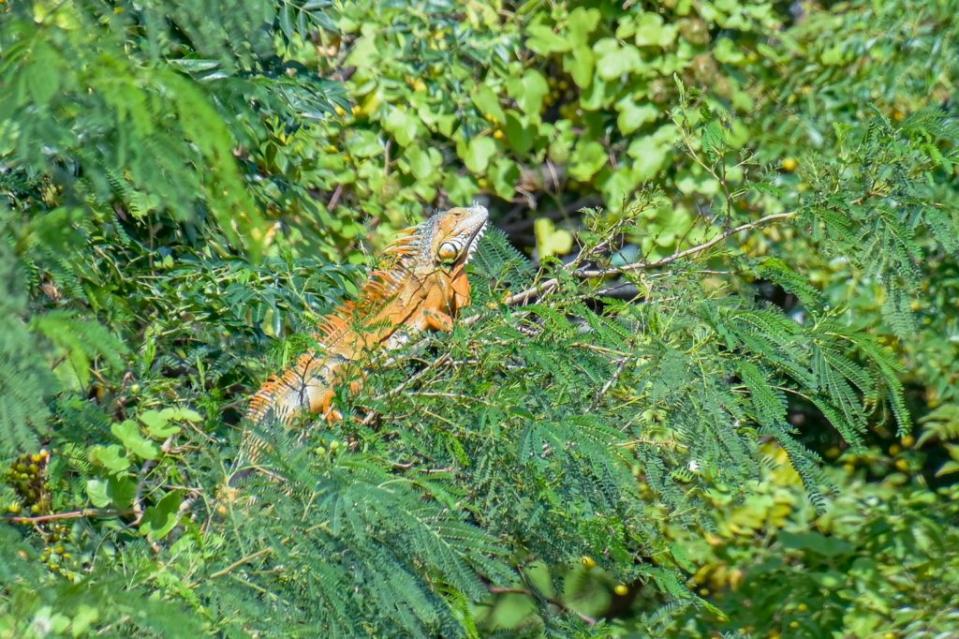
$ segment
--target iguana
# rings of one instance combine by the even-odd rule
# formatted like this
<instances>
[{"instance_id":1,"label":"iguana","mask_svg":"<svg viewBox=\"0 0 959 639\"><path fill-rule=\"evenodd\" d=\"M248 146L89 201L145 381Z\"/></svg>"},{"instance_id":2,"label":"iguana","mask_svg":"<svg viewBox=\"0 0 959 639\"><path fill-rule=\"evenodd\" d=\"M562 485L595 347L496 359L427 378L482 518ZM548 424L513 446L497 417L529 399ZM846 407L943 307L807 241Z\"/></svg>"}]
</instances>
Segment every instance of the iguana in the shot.
<instances>
[{"instance_id":1,"label":"iguana","mask_svg":"<svg viewBox=\"0 0 959 639\"><path fill-rule=\"evenodd\" d=\"M438 213L419 225L405 230L385 251L381 266L370 274L356 301L347 301L321 321L314 335L318 347L302 354L291 368L268 379L250 401L247 416L256 425L272 419L285 426L306 411L323 415L330 422L342 417L332 406L337 386L344 382L349 366L377 348L392 349L405 343L416 333L428 330L450 331L456 311L470 304L470 286L465 269L486 227L488 213L485 207L476 205L466 208L454 208ZM259 450L265 444L261 441L244 445ZM355 393L361 382L353 379L349 389ZM249 450L244 453L253 460L258 450Z\"/></svg>"}]
</instances>

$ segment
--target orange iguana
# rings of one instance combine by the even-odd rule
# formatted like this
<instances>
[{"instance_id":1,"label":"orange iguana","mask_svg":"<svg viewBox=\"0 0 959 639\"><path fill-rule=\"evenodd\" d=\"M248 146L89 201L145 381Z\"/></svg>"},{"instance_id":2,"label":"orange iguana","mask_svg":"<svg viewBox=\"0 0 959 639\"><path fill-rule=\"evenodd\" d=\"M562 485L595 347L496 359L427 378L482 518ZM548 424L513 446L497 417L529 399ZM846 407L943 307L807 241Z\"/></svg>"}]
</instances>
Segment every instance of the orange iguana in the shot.
<instances>
[{"instance_id":1,"label":"orange iguana","mask_svg":"<svg viewBox=\"0 0 959 639\"><path fill-rule=\"evenodd\" d=\"M455 313L470 303L470 288L465 269L485 229L489 213L482 205L466 208L453 208L435 215L418 226L407 229L385 250L384 264L370 274L357 300L344 303L320 323L314 337L319 347L301 355L290 369L267 380L251 400L247 416L255 424L272 419L288 426L296 416L306 411L321 414L331 422L342 417L331 405L337 385L343 382L349 365L376 348L394 348L408 341L413 334L427 330L450 331ZM360 384L354 380L349 386L354 393Z\"/></svg>"}]
</instances>

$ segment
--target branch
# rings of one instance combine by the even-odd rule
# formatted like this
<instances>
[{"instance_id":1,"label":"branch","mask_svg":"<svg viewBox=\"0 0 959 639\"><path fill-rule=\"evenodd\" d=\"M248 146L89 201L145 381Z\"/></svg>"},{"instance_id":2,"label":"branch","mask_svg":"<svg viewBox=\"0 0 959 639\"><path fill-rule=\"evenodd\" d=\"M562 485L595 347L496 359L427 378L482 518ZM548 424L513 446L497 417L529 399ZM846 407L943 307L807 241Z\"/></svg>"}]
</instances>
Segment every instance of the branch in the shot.
<instances>
[{"instance_id":1,"label":"branch","mask_svg":"<svg viewBox=\"0 0 959 639\"><path fill-rule=\"evenodd\" d=\"M117 517L132 514L134 511L123 511L115 509L107 509L91 508L65 512L33 516L3 516L0 520L14 523L29 524L38 524L53 521L83 518L104 518Z\"/></svg>"},{"instance_id":2,"label":"branch","mask_svg":"<svg viewBox=\"0 0 959 639\"><path fill-rule=\"evenodd\" d=\"M327 209L330 211L334 210L338 204L343 192L343 185L339 184L335 189L327 205Z\"/></svg>"},{"instance_id":3,"label":"branch","mask_svg":"<svg viewBox=\"0 0 959 639\"><path fill-rule=\"evenodd\" d=\"M228 574L238 567L254 560L263 555L271 553L273 549L268 547L239 559L225 568L218 571L210 575L210 579L215 579L224 576Z\"/></svg>"},{"instance_id":4,"label":"branch","mask_svg":"<svg viewBox=\"0 0 959 639\"><path fill-rule=\"evenodd\" d=\"M650 262L636 262L617 267L605 269L591 269L579 268L572 272L572 276L583 279L594 279L623 274L629 272L659 268L670 264L679 260L705 251L720 243L731 236L744 231L754 229L776 221L787 219L796 216L795 211L769 215L753 222L744 224L719 234L714 238L706 242L675 253L666 257ZM519 305L527 303L530 299L548 294L557 288L559 284L558 278L550 278L542 283L508 297L504 302L508 305Z\"/></svg>"}]
</instances>

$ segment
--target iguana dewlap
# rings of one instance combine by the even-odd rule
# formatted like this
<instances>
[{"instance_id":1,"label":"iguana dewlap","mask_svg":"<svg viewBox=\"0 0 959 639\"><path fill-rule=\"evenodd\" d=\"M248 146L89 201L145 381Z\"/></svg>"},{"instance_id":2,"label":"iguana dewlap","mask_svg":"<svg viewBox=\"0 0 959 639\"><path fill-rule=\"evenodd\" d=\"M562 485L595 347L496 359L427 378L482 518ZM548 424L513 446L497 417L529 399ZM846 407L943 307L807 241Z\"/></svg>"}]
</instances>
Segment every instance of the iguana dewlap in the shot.
<instances>
[{"instance_id":1,"label":"iguana dewlap","mask_svg":"<svg viewBox=\"0 0 959 639\"><path fill-rule=\"evenodd\" d=\"M291 368L265 382L249 403L248 417L256 424L273 418L285 426L304 411L320 414L331 420L341 417L331 406L337 386L344 382L349 365L376 348L394 348L404 343L414 334L428 330L450 331L457 311L470 303L470 288L465 268L477 246L488 219L488 212L482 205L466 208L453 208L435 215L418 226L406 230L387 248L380 268L371 273L356 301L346 302L321 322L314 337L319 347L300 356ZM354 393L360 383L355 379L350 385Z\"/></svg>"}]
</instances>

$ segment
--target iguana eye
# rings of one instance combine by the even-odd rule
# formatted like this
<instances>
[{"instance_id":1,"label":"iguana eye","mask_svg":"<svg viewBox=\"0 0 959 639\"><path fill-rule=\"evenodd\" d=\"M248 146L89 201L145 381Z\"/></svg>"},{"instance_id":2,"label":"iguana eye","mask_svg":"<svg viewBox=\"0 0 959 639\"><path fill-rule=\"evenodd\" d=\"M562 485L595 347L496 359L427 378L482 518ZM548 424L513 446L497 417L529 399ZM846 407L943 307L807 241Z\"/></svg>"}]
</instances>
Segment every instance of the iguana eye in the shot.
<instances>
[{"instance_id":1,"label":"iguana eye","mask_svg":"<svg viewBox=\"0 0 959 639\"><path fill-rule=\"evenodd\" d=\"M459 254L459 249L453 242L445 242L440 245L437 253L438 257L441 262L450 262L455 260Z\"/></svg>"}]
</instances>

